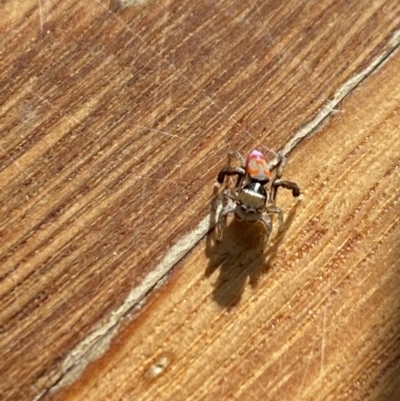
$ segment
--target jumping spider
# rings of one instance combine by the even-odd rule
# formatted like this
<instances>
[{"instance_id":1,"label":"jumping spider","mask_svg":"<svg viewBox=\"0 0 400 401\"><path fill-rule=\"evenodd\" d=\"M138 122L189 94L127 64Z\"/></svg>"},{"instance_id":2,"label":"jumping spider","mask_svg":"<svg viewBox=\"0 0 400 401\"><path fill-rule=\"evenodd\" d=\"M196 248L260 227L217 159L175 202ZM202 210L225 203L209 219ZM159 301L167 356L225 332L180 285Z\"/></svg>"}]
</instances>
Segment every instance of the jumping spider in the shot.
<instances>
[{"instance_id":1,"label":"jumping spider","mask_svg":"<svg viewBox=\"0 0 400 401\"><path fill-rule=\"evenodd\" d=\"M291 190L294 197L300 197L300 189L296 183L280 179L288 159L283 154L278 153L280 159L276 167L270 170L262 153L256 150L252 150L249 154L246 163L243 157L237 152L230 152L229 156L233 157L240 162L240 166L236 167L229 165L223 168L219 173L217 179L218 183L222 184L226 176L230 176L237 175L237 180L236 185L233 190L227 189L223 191L223 198L227 199L228 203L223 207L219 215L216 227L217 235L217 240L220 241L222 236L222 228L229 213L235 213L236 218L250 222L261 221L265 226L265 231L263 249L267 243L270 234L272 230L272 221L269 214L277 214L279 222L279 233L284 230L283 212L279 207L275 205L276 201L277 189L283 187ZM272 175L273 170L276 170L274 178Z\"/></svg>"}]
</instances>

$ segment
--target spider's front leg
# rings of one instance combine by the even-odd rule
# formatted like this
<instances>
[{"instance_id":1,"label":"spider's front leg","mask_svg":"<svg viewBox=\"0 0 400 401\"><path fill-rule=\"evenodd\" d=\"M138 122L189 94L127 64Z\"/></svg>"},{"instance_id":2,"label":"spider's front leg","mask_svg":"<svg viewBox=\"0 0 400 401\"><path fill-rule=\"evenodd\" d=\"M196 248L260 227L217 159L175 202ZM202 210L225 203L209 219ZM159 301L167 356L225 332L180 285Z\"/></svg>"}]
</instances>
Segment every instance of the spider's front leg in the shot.
<instances>
[{"instance_id":1,"label":"spider's front leg","mask_svg":"<svg viewBox=\"0 0 400 401\"><path fill-rule=\"evenodd\" d=\"M236 184L236 189L240 186L246 174L245 169L245 162L242 156L239 152L235 151L228 151L228 166L222 168L218 175L217 180L220 185L224 182L225 176L229 176L236 175L238 176ZM239 165L232 165L232 159L236 159L239 163Z\"/></svg>"},{"instance_id":2,"label":"spider's front leg","mask_svg":"<svg viewBox=\"0 0 400 401\"><path fill-rule=\"evenodd\" d=\"M226 176L228 176L237 175L238 177L236 185L238 188L243 179L245 175L245 170L241 167L235 167L227 166L223 168L222 168L218 175L217 180L219 184L223 183Z\"/></svg>"},{"instance_id":3,"label":"spider's front leg","mask_svg":"<svg viewBox=\"0 0 400 401\"><path fill-rule=\"evenodd\" d=\"M300 197L300 190L297 184L293 182L284 180L281 179L283 172L288 160L286 156L280 151L278 153L280 160L277 166L276 175L271 187L271 201L274 205L276 201L277 191L279 187L283 187L291 190L294 197Z\"/></svg>"},{"instance_id":4,"label":"spider's front leg","mask_svg":"<svg viewBox=\"0 0 400 401\"><path fill-rule=\"evenodd\" d=\"M297 184L293 182L280 179L275 179L272 185L272 193L271 200L274 204L276 200L277 188L282 187L288 189L292 190L292 195L296 198L300 196L300 189Z\"/></svg>"}]
</instances>

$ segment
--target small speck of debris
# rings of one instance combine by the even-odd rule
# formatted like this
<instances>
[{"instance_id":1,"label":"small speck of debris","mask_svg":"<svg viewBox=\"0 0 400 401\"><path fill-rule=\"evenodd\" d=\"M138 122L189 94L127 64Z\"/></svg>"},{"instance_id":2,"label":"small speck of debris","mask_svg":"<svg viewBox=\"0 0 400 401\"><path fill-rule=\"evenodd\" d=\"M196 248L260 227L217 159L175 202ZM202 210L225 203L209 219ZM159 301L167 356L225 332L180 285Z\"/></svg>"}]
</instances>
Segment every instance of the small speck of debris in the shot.
<instances>
[{"instance_id":1,"label":"small speck of debris","mask_svg":"<svg viewBox=\"0 0 400 401\"><path fill-rule=\"evenodd\" d=\"M165 356L158 358L158 360L153 364L152 364L146 373L146 377L153 379L157 377L163 373L169 364L169 359Z\"/></svg>"}]
</instances>

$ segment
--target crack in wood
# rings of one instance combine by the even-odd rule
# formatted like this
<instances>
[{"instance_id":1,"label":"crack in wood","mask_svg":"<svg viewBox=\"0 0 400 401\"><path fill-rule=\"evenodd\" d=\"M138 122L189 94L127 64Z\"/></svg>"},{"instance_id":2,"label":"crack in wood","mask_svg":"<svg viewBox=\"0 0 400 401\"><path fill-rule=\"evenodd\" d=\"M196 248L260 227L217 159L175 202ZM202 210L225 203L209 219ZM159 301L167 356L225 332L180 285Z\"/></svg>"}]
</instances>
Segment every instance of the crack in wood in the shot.
<instances>
[{"instance_id":1,"label":"crack in wood","mask_svg":"<svg viewBox=\"0 0 400 401\"><path fill-rule=\"evenodd\" d=\"M38 401L48 394L53 393L75 381L89 364L103 355L108 348L126 315L134 309L139 309L153 290L163 283L176 264L180 262L198 243L214 225L210 213L200 222L196 228L175 243L169 250L155 269L148 273L142 282L130 292L128 296L121 306L111 313L106 324L98 328L78 344L64 359L58 376L54 378L53 384L36 396L32 401ZM331 99L323 106L315 117L296 132L283 148L282 152L287 156L301 141L314 135L324 122L335 113L335 107L346 97L351 93L366 79L380 68L393 56L400 46L400 29L389 39L386 50L380 54L377 58L362 71L349 79L336 91ZM270 162L270 167L276 165L278 161L277 157Z\"/></svg>"}]
</instances>

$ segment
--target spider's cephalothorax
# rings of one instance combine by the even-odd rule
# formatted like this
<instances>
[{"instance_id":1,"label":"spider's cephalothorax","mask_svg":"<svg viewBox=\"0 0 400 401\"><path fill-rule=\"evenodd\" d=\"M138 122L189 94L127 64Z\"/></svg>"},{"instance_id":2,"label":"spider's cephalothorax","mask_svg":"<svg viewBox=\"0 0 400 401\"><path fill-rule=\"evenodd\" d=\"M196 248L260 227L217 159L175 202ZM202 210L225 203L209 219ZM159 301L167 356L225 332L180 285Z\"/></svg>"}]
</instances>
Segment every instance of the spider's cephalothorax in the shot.
<instances>
[{"instance_id":1,"label":"spider's cephalothorax","mask_svg":"<svg viewBox=\"0 0 400 401\"><path fill-rule=\"evenodd\" d=\"M272 229L272 222L269 214L278 214L280 232L284 230L283 214L281 209L275 205L277 190L280 186L291 190L294 197L300 197L300 189L296 183L280 179L287 161L286 157L279 153L280 159L278 165L272 170L276 170L274 178L262 153L256 150L252 150L249 154L245 163L242 156L237 152L229 152L230 156L240 161L240 166L234 167L230 165L223 168L218 175L217 181L220 184L224 183L225 176L237 175L237 181L233 190L227 189L223 192L224 197L229 200L220 212L217 223L217 239L221 240L222 228L229 213L234 213L238 219L251 222L260 221L264 224L266 228L264 240L264 247L265 247Z\"/></svg>"},{"instance_id":2,"label":"spider's cephalothorax","mask_svg":"<svg viewBox=\"0 0 400 401\"><path fill-rule=\"evenodd\" d=\"M268 195L263 186L258 182L252 182L245 185L240 192L237 197L237 203L245 212L249 213L253 213L260 212L264 209L266 202L268 198Z\"/></svg>"}]
</instances>

